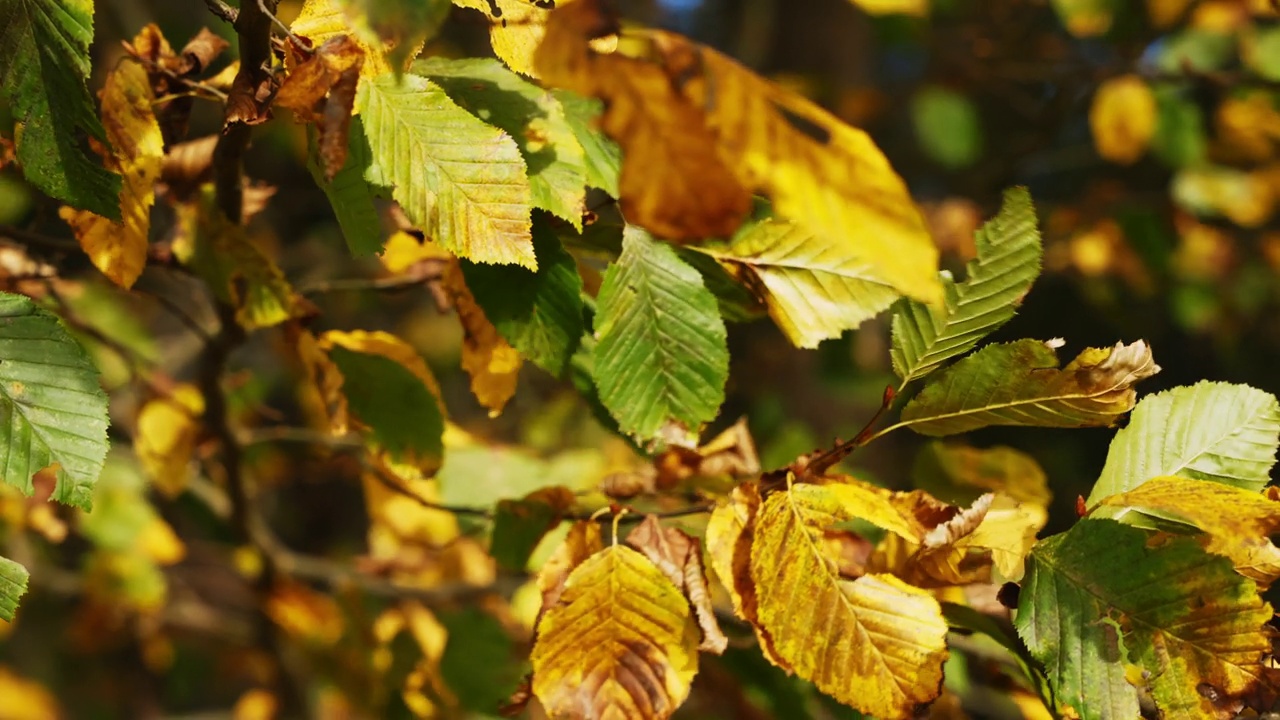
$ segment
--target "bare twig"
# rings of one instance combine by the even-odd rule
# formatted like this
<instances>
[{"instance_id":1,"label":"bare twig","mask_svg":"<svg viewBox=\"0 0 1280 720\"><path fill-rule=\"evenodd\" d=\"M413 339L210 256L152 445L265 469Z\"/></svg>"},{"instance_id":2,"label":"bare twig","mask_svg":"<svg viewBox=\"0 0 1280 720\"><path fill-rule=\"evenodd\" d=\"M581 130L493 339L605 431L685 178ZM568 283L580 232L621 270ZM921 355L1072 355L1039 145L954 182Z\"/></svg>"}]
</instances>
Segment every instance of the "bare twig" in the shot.
<instances>
[{"instance_id":1,"label":"bare twig","mask_svg":"<svg viewBox=\"0 0 1280 720\"><path fill-rule=\"evenodd\" d=\"M440 276L422 275L407 275L382 278L354 278L317 281L300 286L298 292L304 295L312 295L332 292L353 291L388 291L408 288L437 280Z\"/></svg>"},{"instance_id":2,"label":"bare twig","mask_svg":"<svg viewBox=\"0 0 1280 720\"><path fill-rule=\"evenodd\" d=\"M206 7L216 16L220 19L230 24L234 25L237 19L238 11L221 0L205 0Z\"/></svg>"}]
</instances>

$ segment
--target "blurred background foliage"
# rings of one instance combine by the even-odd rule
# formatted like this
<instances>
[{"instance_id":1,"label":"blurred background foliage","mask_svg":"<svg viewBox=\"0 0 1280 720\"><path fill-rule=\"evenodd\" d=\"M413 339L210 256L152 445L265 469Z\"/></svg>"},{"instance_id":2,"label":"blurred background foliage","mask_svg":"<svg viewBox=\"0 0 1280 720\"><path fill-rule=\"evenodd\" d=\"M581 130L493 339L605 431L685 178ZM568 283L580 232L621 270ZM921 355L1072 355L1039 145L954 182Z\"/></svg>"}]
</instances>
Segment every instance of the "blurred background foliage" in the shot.
<instances>
[{"instance_id":1,"label":"blurred background foliage","mask_svg":"<svg viewBox=\"0 0 1280 720\"><path fill-rule=\"evenodd\" d=\"M1204 378L1243 383L1280 395L1280 8L1271 0L672 0L622 3L631 18L690 34L871 132L924 209L948 267L957 270L973 255L973 232L1012 184L1029 186L1041 215L1047 267L1017 316L992 339L1063 337L1068 358L1082 348L1146 338L1164 371L1144 386L1146 393ZM12 555L32 568L34 587L13 627L0 625L0 718L111 718L267 716L278 700L259 690L270 663L247 645L253 552L222 553L225 529L194 481L167 492L147 485L147 470L130 449L140 405L150 397L141 367L189 381L202 346L200 336L165 308L80 273L33 285L27 279L42 260L0 247L5 288L55 296L99 362L112 397L114 451L89 517L0 489L0 523ZM516 397L500 417L492 418L474 401L459 365L461 330L422 284L376 290L366 281L390 275L380 261L351 261L327 203L306 169L303 129L284 117L259 129L247 173L276 191L253 228L295 285L322 310L318 329L388 329L412 343L439 377L450 416L466 436L452 445L437 491L446 503L481 507L554 483L583 488L636 463L631 449L602 429L573 387L526 367ZM516 687L537 597L490 606L460 602L435 613L349 589L327 594L301 585L279 593L268 613L293 641L284 656L310 679L311 706L326 717L487 716ZM891 383L886 324L875 321L814 351L794 350L767 320L732 325L729 399L712 433L746 416L767 469L858 431ZM378 506L375 492L362 493L360 466L339 451L300 443L252 442L247 449L266 515L289 548L354 564L452 545L465 567L465 541L486 529L472 518ZM855 717L767 664L753 648L705 660L684 718ZM1063 528L1100 470L1111 431L1001 428L971 434L974 446L1008 445L1026 452L1042 465L1055 500L1048 533ZM279 331L259 333L239 356L235 410L244 427L304 426L313 408ZM198 0L99 0L94 78L120 61L119 42L154 21L177 47L204 26L232 37ZM948 670L949 694L934 717L1023 717L1019 695L985 684L991 675L981 648L956 656ZM54 203L37 195L12 168L0 173L0 224L69 238ZM855 474L892 486L910 486L920 439L899 434L857 453L848 463ZM425 53L456 56L489 54L485 17L457 8ZM205 328L212 322L208 300L188 279L153 268L139 282L144 295L179 304ZM192 137L218 131L220 107L198 102ZM300 0L283 0L280 15L286 21L300 10ZM395 534L407 512L417 536Z\"/></svg>"}]
</instances>

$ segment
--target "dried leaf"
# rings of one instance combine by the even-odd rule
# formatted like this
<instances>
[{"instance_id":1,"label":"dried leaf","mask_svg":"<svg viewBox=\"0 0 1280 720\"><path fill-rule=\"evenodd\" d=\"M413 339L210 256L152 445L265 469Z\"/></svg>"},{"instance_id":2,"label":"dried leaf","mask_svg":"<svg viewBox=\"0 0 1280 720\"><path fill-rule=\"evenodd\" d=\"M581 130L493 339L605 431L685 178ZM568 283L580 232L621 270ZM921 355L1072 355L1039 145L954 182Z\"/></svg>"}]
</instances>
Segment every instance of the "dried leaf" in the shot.
<instances>
[{"instance_id":1,"label":"dried leaf","mask_svg":"<svg viewBox=\"0 0 1280 720\"><path fill-rule=\"evenodd\" d=\"M703 564L701 542L677 528L663 527L656 516L650 515L628 535L627 544L640 552L658 567L668 579L680 589L692 607L702 634L700 650L717 654L723 653L728 643L715 617Z\"/></svg>"},{"instance_id":2,"label":"dried leaf","mask_svg":"<svg viewBox=\"0 0 1280 720\"><path fill-rule=\"evenodd\" d=\"M300 123L316 123L319 131L318 152L326 179L330 182L347 161L348 136L357 85L365 57L362 48L351 35L338 35L327 40L308 58L296 66L285 79L275 97L275 104L292 110Z\"/></svg>"},{"instance_id":3,"label":"dried leaf","mask_svg":"<svg viewBox=\"0 0 1280 720\"><path fill-rule=\"evenodd\" d=\"M537 586L542 596L540 617L557 604L564 589L567 578L573 570L603 548L600 527L596 522L580 521L573 524L563 543L543 566L537 578Z\"/></svg>"},{"instance_id":4,"label":"dried leaf","mask_svg":"<svg viewBox=\"0 0 1280 720\"><path fill-rule=\"evenodd\" d=\"M558 602L541 616L532 657L534 693L553 717L610 718L621 720L667 719L686 699L697 668L698 629L686 600L657 567L639 553L625 546L611 546L592 555L569 574Z\"/></svg>"},{"instance_id":5,"label":"dried leaf","mask_svg":"<svg viewBox=\"0 0 1280 720\"><path fill-rule=\"evenodd\" d=\"M102 119L111 148L110 153L103 152L107 168L124 176L119 195L121 220L117 222L87 211L63 206L58 214L72 226L81 245L95 265L112 281L126 288L131 287L145 266L150 225L150 211L155 199L154 186L160 177L163 154L163 140L152 106L154 100L146 71L135 62L123 62L109 75L100 95Z\"/></svg>"}]
</instances>

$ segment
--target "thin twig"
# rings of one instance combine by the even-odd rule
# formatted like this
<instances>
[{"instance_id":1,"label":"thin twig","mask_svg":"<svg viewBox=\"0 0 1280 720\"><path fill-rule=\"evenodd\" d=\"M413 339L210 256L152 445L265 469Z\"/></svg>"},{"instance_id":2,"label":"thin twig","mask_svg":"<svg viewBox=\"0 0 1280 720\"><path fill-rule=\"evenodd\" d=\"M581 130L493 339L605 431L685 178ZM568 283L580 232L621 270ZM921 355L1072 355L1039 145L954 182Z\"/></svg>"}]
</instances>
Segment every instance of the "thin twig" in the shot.
<instances>
[{"instance_id":1,"label":"thin twig","mask_svg":"<svg viewBox=\"0 0 1280 720\"><path fill-rule=\"evenodd\" d=\"M287 426L272 426L263 428L257 428L241 434L241 445L248 446L276 442L285 442L321 445L335 448L354 449L361 449L366 446L358 436L352 435L337 436L327 433L306 428Z\"/></svg>"},{"instance_id":2,"label":"thin twig","mask_svg":"<svg viewBox=\"0 0 1280 720\"><path fill-rule=\"evenodd\" d=\"M804 467L806 471L815 475L821 475L847 457L856 449L865 445L878 436L874 431L875 426L891 406L897 394L892 386L886 386L882 396L882 403L873 416L851 440L837 444L831 449L809 460Z\"/></svg>"},{"instance_id":3,"label":"thin twig","mask_svg":"<svg viewBox=\"0 0 1280 720\"><path fill-rule=\"evenodd\" d=\"M332 292L355 291L385 291L402 289L424 284L440 278L427 275L409 275L380 278L354 278L327 280L322 280L300 286L297 291L303 295L312 295Z\"/></svg>"},{"instance_id":4,"label":"thin twig","mask_svg":"<svg viewBox=\"0 0 1280 720\"><path fill-rule=\"evenodd\" d=\"M82 252L79 243L72 239L58 238L37 233L7 225L0 225L0 237L6 237L26 245L55 251L77 253Z\"/></svg>"}]
</instances>

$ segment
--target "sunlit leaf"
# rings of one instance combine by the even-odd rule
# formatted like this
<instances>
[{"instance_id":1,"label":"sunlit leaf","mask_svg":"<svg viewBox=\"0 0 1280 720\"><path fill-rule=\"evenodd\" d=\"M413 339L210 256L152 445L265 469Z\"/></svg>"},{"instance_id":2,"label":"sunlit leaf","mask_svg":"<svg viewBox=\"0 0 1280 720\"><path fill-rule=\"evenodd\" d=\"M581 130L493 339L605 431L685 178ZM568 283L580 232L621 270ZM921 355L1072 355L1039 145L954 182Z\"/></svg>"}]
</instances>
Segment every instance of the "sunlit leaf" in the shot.
<instances>
[{"instance_id":1,"label":"sunlit leaf","mask_svg":"<svg viewBox=\"0 0 1280 720\"><path fill-rule=\"evenodd\" d=\"M423 77L405 74L398 82L394 76L384 75L361 84L356 101L373 159L365 177L375 184L393 187L392 194L413 222L434 241L463 258L482 263L517 264L536 269L530 233L532 198L526 166L515 141L508 134L483 122L453 103L442 89Z\"/></svg>"},{"instance_id":2,"label":"sunlit leaf","mask_svg":"<svg viewBox=\"0 0 1280 720\"><path fill-rule=\"evenodd\" d=\"M1157 477L1143 483L1134 489L1105 498L1092 515L1128 522L1135 514L1188 525L1205 533L1205 548L1210 552L1228 556L1241 574L1254 580L1264 589L1280 576L1280 551L1269 538L1280 531L1280 504L1274 496L1213 482L1175 477Z\"/></svg>"},{"instance_id":3,"label":"sunlit leaf","mask_svg":"<svg viewBox=\"0 0 1280 720\"><path fill-rule=\"evenodd\" d=\"M390 47L369 25L367 13L361 12L360 3L341 0L305 0L301 10L289 28L295 34L308 39L317 47L334 38L343 35L352 35L357 41L365 57L361 70L361 85L366 84L365 80L393 72L393 67L387 56ZM436 3L425 0L420 0L419 5L425 7ZM403 48L397 57L408 55ZM400 28L403 32L409 28Z\"/></svg>"},{"instance_id":4,"label":"sunlit leaf","mask_svg":"<svg viewBox=\"0 0 1280 720\"><path fill-rule=\"evenodd\" d=\"M828 241L852 237L860 258L876 267L877 274L901 293L930 303L942 300L942 288L936 277L937 252L903 183L868 136L844 124L809 101L766 82L719 53L663 31L625 31L618 44L628 52L604 54L590 48L589 40L613 29L598 0L578 0L553 12L537 54L537 65L547 82L606 101L603 130L622 144L624 153L620 197L625 217L661 236L683 239L728 236L737 229L749 211L753 191L768 193L778 213Z\"/></svg>"},{"instance_id":5,"label":"sunlit leaf","mask_svg":"<svg viewBox=\"0 0 1280 720\"><path fill-rule=\"evenodd\" d=\"M0 666L0 696L5 698L9 710L17 709L14 720L45 720L62 717L56 697L45 686L34 680L26 679L12 672L8 667Z\"/></svg>"},{"instance_id":6,"label":"sunlit leaf","mask_svg":"<svg viewBox=\"0 0 1280 720\"><path fill-rule=\"evenodd\" d=\"M1173 475L1222 483L1256 491L1267 485L1280 439L1280 404L1273 395L1247 386L1216 382L1201 382L1189 387L1180 387L1145 397L1136 407L1127 427L1118 432L1112 441L1105 466L1087 501L1091 506L1106 497L1135 488L1154 477Z\"/></svg>"},{"instance_id":7,"label":"sunlit leaf","mask_svg":"<svg viewBox=\"0 0 1280 720\"><path fill-rule=\"evenodd\" d=\"M400 338L385 332L344 332L330 331L321 336L321 344L343 377L342 391L352 414L368 431L373 442L397 462L432 471L439 466L443 450L442 439L444 419L437 383L419 354Z\"/></svg>"},{"instance_id":8,"label":"sunlit leaf","mask_svg":"<svg viewBox=\"0 0 1280 720\"><path fill-rule=\"evenodd\" d=\"M108 77L100 94L102 114L110 150L103 149L106 167L122 176L117 215L120 222L86 211L63 206L58 214L73 227L82 247L96 266L112 281L126 288L133 285L146 263L151 210L155 197L155 183L159 180L164 150L160 127L152 108L154 100L147 71L137 63L123 61Z\"/></svg>"},{"instance_id":9,"label":"sunlit leaf","mask_svg":"<svg viewBox=\"0 0 1280 720\"><path fill-rule=\"evenodd\" d=\"M548 2L544 0L453 0L454 4L482 12L489 21L491 44L495 54L513 70L527 76L538 78L533 55L546 33L546 25L552 7L567 4L573 0L561 0ZM602 48L609 48L611 44L601 44Z\"/></svg>"},{"instance_id":10,"label":"sunlit leaf","mask_svg":"<svg viewBox=\"0 0 1280 720\"><path fill-rule=\"evenodd\" d=\"M467 286L458 262L449 263L444 275L443 285L451 298L464 332L461 363L471 379L472 392L481 405L488 409L491 417L498 415L509 400L514 395L523 358L498 331L486 316Z\"/></svg>"},{"instance_id":11,"label":"sunlit leaf","mask_svg":"<svg viewBox=\"0 0 1280 720\"><path fill-rule=\"evenodd\" d=\"M525 357L556 377L562 375L570 358L581 340L585 327L583 302L581 296L583 285L574 259L546 229L535 224L533 232L534 247L539 269L534 273L519 267L475 264L464 260L460 264L467 287L500 334Z\"/></svg>"},{"instance_id":12,"label":"sunlit leaf","mask_svg":"<svg viewBox=\"0 0 1280 720\"><path fill-rule=\"evenodd\" d=\"M686 599L653 563L627 546L611 546L593 555L568 574L562 594L540 619L533 654L533 691L552 716L581 718L666 719L684 702L697 669L698 630Z\"/></svg>"},{"instance_id":13,"label":"sunlit leaf","mask_svg":"<svg viewBox=\"0 0 1280 720\"><path fill-rule=\"evenodd\" d=\"M54 316L24 296L0 292L0 458L4 471L1 480L29 495L33 492L32 476L48 466L57 464L57 483L51 499L84 509L92 508L94 485L103 467L107 451L107 398L98 383L98 372L84 349L71 337Z\"/></svg>"},{"instance_id":14,"label":"sunlit leaf","mask_svg":"<svg viewBox=\"0 0 1280 720\"><path fill-rule=\"evenodd\" d=\"M858 242L851 236L828 240L816 236L791 222L774 218L764 218L744 226L728 242L700 244L692 247L714 257L742 283L763 297L771 316L791 342L799 347L814 348L823 340L839 337L846 330L854 329L889 306L899 295L890 285L879 277L874 264L858 258Z\"/></svg>"},{"instance_id":15,"label":"sunlit leaf","mask_svg":"<svg viewBox=\"0 0 1280 720\"><path fill-rule=\"evenodd\" d=\"M857 516L858 508L830 486L800 484L768 497L756 516L750 561L751 577L757 594L759 627L771 637L776 654L794 673L812 681L825 693L864 712L883 717L908 717L916 705L932 701L940 694L947 627L936 600L929 594L890 575L870 574L851 580L842 577L820 542L824 529Z\"/></svg>"},{"instance_id":16,"label":"sunlit leaf","mask_svg":"<svg viewBox=\"0 0 1280 720\"><path fill-rule=\"evenodd\" d=\"M943 275L945 298L943 308L932 308L913 300L904 300L894 312L891 355L894 367L904 384L927 375L944 363L967 352L985 337L1012 318L1021 300L1039 273L1042 251L1034 208L1028 192L1020 188L1007 191L1001 211L976 233L977 257L968 263L964 281L957 283Z\"/></svg>"},{"instance_id":17,"label":"sunlit leaf","mask_svg":"<svg viewBox=\"0 0 1280 720\"><path fill-rule=\"evenodd\" d=\"M517 143L527 166L533 204L567 221L581 231L586 179L586 162L583 149L558 100L549 92L525 80L495 61L484 59L452 60L436 57L415 63L414 71L426 77L443 89L453 101L485 122L507 132Z\"/></svg>"},{"instance_id":18,"label":"sunlit leaf","mask_svg":"<svg viewBox=\"0 0 1280 720\"><path fill-rule=\"evenodd\" d=\"M299 583L291 581L279 582L272 590L264 605L265 614L288 635L307 643L324 647L333 645L342 637L344 626L342 612L333 598L327 594L318 592Z\"/></svg>"},{"instance_id":19,"label":"sunlit leaf","mask_svg":"<svg viewBox=\"0 0 1280 720\"><path fill-rule=\"evenodd\" d=\"M1259 597L1252 581L1235 573L1228 559L1208 554L1189 538L1153 543L1144 531L1107 520L1085 520L1066 532L1040 543L1031 554L1027 577L1021 590L1016 625L1020 636L1044 666L1061 702L1071 705L1083 720L1138 717L1138 692L1126 679L1126 666L1134 665L1149 674L1150 693L1165 717L1228 717L1208 699L1215 694L1230 698L1255 690L1266 673L1261 660L1271 647L1264 628L1272 613Z\"/></svg>"},{"instance_id":20,"label":"sunlit leaf","mask_svg":"<svg viewBox=\"0 0 1280 720\"><path fill-rule=\"evenodd\" d=\"M627 227L622 255L607 271L597 299L595 363L593 374L601 400L625 432L646 440L655 438L670 421L678 423L695 438L700 425L714 418L723 400L728 371L727 334L714 297L704 288L699 274L681 260L670 246L657 242L636 227Z\"/></svg>"},{"instance_id":21,"label":"sunlit leaf","mask_svg":"<svg viewBox=\"0 0 1280 720\"><path fill-rule=\"evenodd\" d=\"M1145 82L1138 75L1125 75L1107 80L1099 86L1089 113L1089 119L1096 147L1100 156L1108 160L1123 164L1132 164L1143 155L1155 133L1157 122L1157 106L1155 96Z\"/></svg>"},{"instance_id":22,"label":"sunlit leaf","mask_svg":"<svg viewBox=\"0 0 1280 720\"><path fill-rule=\"evenodd\" d=\"M1159 372L1148 346L1141 340L1127 346L1120 342L1114 348L1088 348L1064 368L1059 369L1055 350L1048 344L1034 340L1023 340L1012 343L988 346L954 364L929 383L903 408L901 424L929 436L953 435L992 425L1025 425L1045 427L1075 427L1108 426L1134 407L1136 399L1135 383Z\"/></svg>"},{"instance_id":23,"label":"sunlit leaf","mask_svg":"<svg viewBox=\"0 0 1280 720\"><path fill-rule=\"evenodd\" d=\"M155 398L143 405L137 417L137 436L134 449L140 463L154 485L168 497L176 497L186 488L190 464L200 428L199 420L204 411L204 399L197 388L188 384L180 384L169 395Z\"/></svg>"},{"instance_id":24,"label":"sunlit leaf","mask_svg":"<svg viewBox=\"0 0 1280 720\"><path fill-rule=\"evenodd\" d=\"M19 600L25 593L27 589L29 574L22 565L6 558L0 556L0 620L10 622L14 619Z\"/></svg>"},{"instance_id":25,"label":"sunlit leaf","mask_svg":"<svg viewBox=\"0 0 1280 720\"><path fill-rule=\"evenodd\" d=\"M589 521L578 521L571 526L562 544L558 547L540 570L536 581L536 585L542 597L539 618L557 605L565 589L568 578L575 569L604 548L600 525Z\"/></svg>"},{"instance_id":26,"label":"sunlit leaf","mask_svg":"<svg viewBox=\"0 0 1280 720\"><path fill-rule=\"evenodd\" d=\"M80 147L84 136L106 141L106 135L94 109L85 83L90 73L89 47L93 38L93 0L16 0L0 6L0 95L7 101L21 130L16 136L16 153L27 180L44 192L75 207L115 220L121 217L118 199L121 188L121 179L99 165Z\"/></svg>"}]
</instances>

